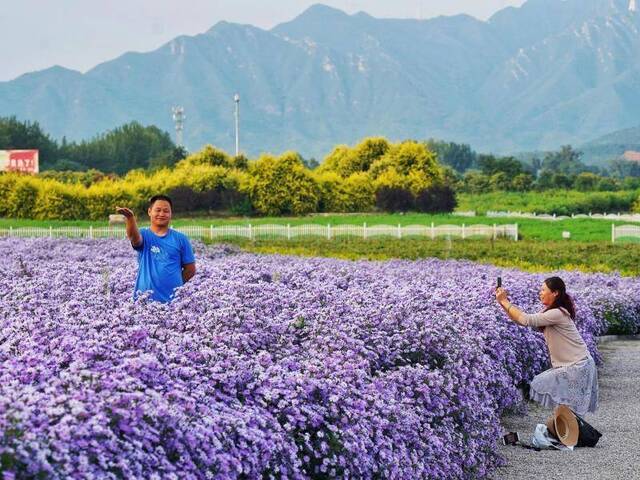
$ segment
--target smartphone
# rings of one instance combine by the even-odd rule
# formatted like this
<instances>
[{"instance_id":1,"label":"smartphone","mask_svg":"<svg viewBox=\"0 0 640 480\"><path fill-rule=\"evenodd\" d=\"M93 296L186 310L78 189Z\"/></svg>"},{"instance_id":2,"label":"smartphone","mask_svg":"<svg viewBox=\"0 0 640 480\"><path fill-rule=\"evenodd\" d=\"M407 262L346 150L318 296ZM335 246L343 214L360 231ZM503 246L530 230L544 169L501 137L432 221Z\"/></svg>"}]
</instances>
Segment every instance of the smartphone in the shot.
<instances>
[{"instance_id":1,"label":"smartphone","mask_svg":"<svg viewBox=\"0 0 640 480\"><path fill-rule=\"evenodd\" d=\"M518 432L510 432L508 433L502 437L502 441L503 445L515 445L520 441Z\"/></svg>"},{"instance_id":2,"label":"smartphone","mask_svg":"<svg viewBox=\"0 0 640 480\"><path fill-rule=\"evenodd\" d=\"M499 277L497 277L497 288L501 288L502 286L502 279L499 275Z\"/></svg>"}]
</instances>

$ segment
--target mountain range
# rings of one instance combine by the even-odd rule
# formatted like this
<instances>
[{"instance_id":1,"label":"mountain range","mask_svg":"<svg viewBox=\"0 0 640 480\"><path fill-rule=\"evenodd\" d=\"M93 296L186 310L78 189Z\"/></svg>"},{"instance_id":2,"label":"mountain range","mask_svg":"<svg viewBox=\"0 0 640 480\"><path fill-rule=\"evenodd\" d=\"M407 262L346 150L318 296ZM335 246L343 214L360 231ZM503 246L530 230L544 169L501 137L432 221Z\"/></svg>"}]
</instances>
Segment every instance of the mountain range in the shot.
<instances>
[{"instance_id":1,"label":"mountain range","mask_svg":"<svg viewBox=\"0 0 640 480\"><path fill-rule=\"evenodd\" d=\"M182 104L186 114L184 137L186 146L193 150L209 142L232 153L234 149L234 94L240 94L240 149L249 155L295 149L307 157L323 158L337 143L353 144L365 136L382 135L394 140L435 138L471 144L475 150L498 153L555 149L564 144L578 145L611 132L640 125L640 12L629 11L629 0L529 0L520 7L502 9L485 22L466 15L421 20L375 18L363 12L351 15L318 3L291 21L268 30L222 21L200 35L179 37L146 54L130 52L82 73L57 66L0 83L0 116L16 115L21 120L37 121L56 138L83 139L133 120L172 131L171 107Z\"/></svg>"},{"instance_id":2,"label":"mountain range","mask_svg":"<svg viewBox=\"0 0 640 480\"><path fill-rule=\"evenodd\" d=\"M606 167L612 159L622 159L624 152L640 152L640 127L635 127L616 131L598 138L579 146L578 150L582 153L582 160L587 164Z\"/></svg>"}]
</instances>

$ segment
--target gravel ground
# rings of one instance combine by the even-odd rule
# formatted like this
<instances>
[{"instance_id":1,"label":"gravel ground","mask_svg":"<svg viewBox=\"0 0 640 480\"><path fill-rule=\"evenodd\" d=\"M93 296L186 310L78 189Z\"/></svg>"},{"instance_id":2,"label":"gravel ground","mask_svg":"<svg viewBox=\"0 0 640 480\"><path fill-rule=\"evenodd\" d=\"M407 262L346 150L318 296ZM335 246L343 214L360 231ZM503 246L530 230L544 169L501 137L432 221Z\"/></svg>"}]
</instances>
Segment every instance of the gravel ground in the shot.
<instances>
[{"instance_id":1,"label":"gravel ground","mask_svg":"<svg viewBox=\"0 0 640 480\"><path fill-rule=\"evenodd\" d=\"M506 457L508 464L497 471L494 479L620 479L629 480L640 479L640 340L610 341L599 345L605 363L599 369L599 408L595 414L587 414L584 419L599 430L603 435L595 448L578 448L573 451L535 451L513 446L500 446L501 453ZM502 422L505 432L516 431L529 442L537 423L543 423L551 412L537 404L528 401L528 413L524 415L510 414L503 417Z\"/></svg>"}]
</instances>

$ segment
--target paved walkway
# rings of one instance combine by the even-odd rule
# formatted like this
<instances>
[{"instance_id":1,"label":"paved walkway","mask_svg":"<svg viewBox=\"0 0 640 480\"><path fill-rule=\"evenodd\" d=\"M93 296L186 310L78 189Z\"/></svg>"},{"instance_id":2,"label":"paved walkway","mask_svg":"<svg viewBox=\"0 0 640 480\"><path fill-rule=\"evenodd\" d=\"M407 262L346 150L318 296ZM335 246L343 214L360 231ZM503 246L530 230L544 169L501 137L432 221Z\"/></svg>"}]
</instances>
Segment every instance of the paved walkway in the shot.
<instances>
[{"instance_id":1,"label":"paved walkway","mask_svg":"<svg viewBox=\"0 0 640 480\"><path fill-rule=\"evenodd\" d=\"M527 450L520 447L500 446L501 452L507 459L508 465L499 469L494 478L499 479L525 479L529 480L544 479L616 479L631 480L640 479L640 340L626 340L603 343L599 346L605 364L599 368L599 410L594 414L587 414L584 418L603 434L596 448L577 448L572 452ZM502 422L505 431L517 431L529 441L537 423L543 423L551 411L528 401L529 413L523 417L513 414L503 417Z\"/></svg>"}]
</instances>

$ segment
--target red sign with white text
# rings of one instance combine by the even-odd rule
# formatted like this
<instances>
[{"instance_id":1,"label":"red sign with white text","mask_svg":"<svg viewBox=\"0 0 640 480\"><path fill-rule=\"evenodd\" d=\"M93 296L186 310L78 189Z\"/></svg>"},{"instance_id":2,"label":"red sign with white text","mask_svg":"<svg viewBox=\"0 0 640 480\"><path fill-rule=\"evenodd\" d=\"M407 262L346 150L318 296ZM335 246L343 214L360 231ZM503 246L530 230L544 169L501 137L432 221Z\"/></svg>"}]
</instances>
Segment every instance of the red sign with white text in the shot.
<instances>
[{"instance_id":1,"label":"red sign with white text","mask_svg":"<svg viewBox=\"0 0 640 480\"><path fill-rule=\"evenodd\" d=\"M0 150L0 171L14 171L26 173L33 173L35 174L39 172L39 150Z\"/></svg>"}]
</instances>

